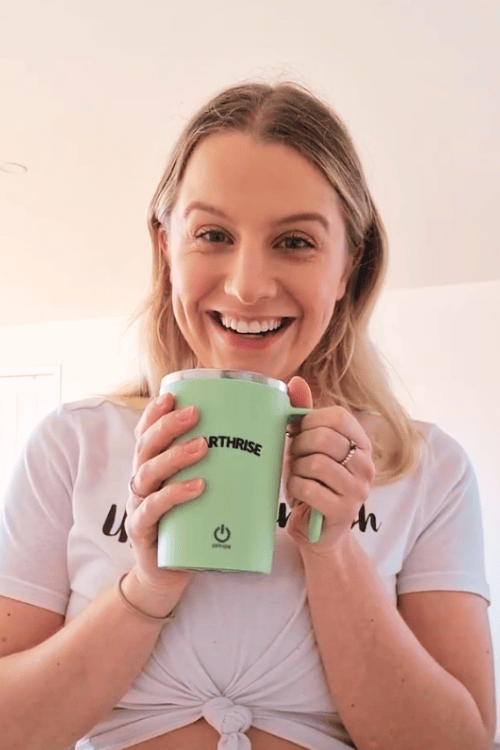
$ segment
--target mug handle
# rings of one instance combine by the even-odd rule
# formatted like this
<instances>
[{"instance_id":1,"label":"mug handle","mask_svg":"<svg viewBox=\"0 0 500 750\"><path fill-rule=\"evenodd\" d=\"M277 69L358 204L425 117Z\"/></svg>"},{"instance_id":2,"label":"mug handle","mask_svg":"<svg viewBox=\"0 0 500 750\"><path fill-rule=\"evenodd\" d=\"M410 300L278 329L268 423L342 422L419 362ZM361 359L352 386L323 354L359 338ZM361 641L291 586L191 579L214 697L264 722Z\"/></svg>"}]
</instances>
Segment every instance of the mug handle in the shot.
<instances>
[{"instance_id":1,"label":"mug handle","mask_svg":"<svg viewBox=\"0 0 500 750\"><path fill-rule=\"evenodd\" d=\"M312 507L310 518L308 532L308 537L310 542L315 543L320 539L323 521L323 514L319 511L313 508ZM287 416L287 422L292 418L298 416L304 416L312 410L308 408L298 408L291 407Z\"/></svg>"}]
</instances>

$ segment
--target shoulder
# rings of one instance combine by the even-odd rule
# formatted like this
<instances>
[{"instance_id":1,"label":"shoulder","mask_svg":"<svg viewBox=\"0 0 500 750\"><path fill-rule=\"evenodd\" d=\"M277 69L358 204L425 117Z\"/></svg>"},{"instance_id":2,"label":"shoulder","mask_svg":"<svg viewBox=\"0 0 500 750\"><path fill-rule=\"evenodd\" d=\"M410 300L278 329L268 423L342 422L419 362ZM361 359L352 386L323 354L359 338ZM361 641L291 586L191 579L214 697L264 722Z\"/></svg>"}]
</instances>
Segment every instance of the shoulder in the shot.
<instances>
[{"instance_id":1,"label":"shoulder","mask_svg":"<svg viewBox=\"0 0 500 750\"><path fill-rule=\"evenodd\" d=\"M434 423L416 421L415 424L421 426L423 430L426 443L434 455L449 456L455 458L461 458L462 460L467 458L466 452L458 440Z\"/></svg>"},{"instance_id":2,"label":"shoulder","mask_svg":"<svg viewBox=\"0 0 500 750\"><path fill-rule=\"evenodd\" d=\"M106 396L95 396L89 398L62 403L45 415L35 428L27 444L37 446L43 443L50 445L59 444L63 450L69 450L84 440L93 439L100 441L107 434L123 435L132 433L141 415L141 410L125 403L120 403Z\"/></svg>"},{"instance_id":3,"label":"shoulder","mask_svg":"<svg viewBox=\"0 0 500 750\"><path fill-rule=\"evenodd\" d=\"M132 420L137 419L142 412L142 408L133 403L123 402L108 396L94 396L83 399L62 403L46 416L48 419L53 421L96 420L106 421L119 420L128 418Z\"/></svg>"},{"instance_id":4,"label":"shoulder","mask_svg":"<svg viewBox=\"0 0 500 750\"><path fill-rule=\"evenodd\" d=\"M434 423L422 422L415 422L421 427L423 435L423 446L421 458L421 467L441 480L447 477L458 477L472 472L472 464L467 453L460 442Z\"/></svg>"},{"instance_id":5,"label":"shoulder","mask_svg":"<svg viewBox=\"0 0 500 750\"><path fill-rule=\"evenodd\" d=\"M467 453L460 442L436 424L430 422L414 421L422 435L419 462L414 472L405 477L408 489L420 498L419 503L423 518L433 516L447 507L450 513L469 504L471 508L478 505L478 490L476 477L473 465Z\"/></svg>"},{"instance_id":6,"label":"shoulder","mask_svg":"<svg viewBox=\"0 0 500 750\"><path fill-rule=\"evenodd\" d=\"M63 403L55 409L60 411L65 414L74 414L83 412L107 415L128 412L136 414L142 412L142 406L138 403L144 401L139 399L125 400L120 400L112 396L98 395L82 399Z\"/></svg>"},{"instance_id":7,"label":"shoulder","mask_svg":"<svg viewBox=\"0 0 500 750\"><path fill-rule=\"evenodd\" d=\"M472 465L466 452L459 442L435 423L418 420L410 420L411 433L404 439L411 440L418 452L411 472L401 475L421 481L422 475L440 481L459 476L472 472ZM401 453L403 436L396 434L390 424L379 415L366 412L356 412L355 416L365 431L374 446L374 460L384 461L383 453L397 457Z\"/></svg>"}]
</instances>

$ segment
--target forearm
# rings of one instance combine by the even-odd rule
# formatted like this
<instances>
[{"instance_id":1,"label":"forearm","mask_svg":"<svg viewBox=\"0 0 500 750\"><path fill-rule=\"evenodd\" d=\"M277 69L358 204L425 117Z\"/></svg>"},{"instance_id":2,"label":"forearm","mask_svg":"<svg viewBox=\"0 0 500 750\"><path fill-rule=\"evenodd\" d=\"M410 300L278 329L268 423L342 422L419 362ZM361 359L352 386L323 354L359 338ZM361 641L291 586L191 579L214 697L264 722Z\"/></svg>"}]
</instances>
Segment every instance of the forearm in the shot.
<instances>
[{"instance_id":1,"label":"forearm","mask_svg":"<svg viewBox=\"0 0 500 750\"><path fill-rule=\"evenodd\" d=\"M370 560L351 535L335 554L325 559L303 552L310 612L317 643L331 697L345 726L358 750L478 750L486 746L486 734L478 708L467 689L435 661L421 645L397 611L388 600L379 577Z\"/></svg>"},{"instance_id":2,"label":"forearm","mask_svg":"<svg viewBox=\"0 0 500 750\"><path fill-rule=\"evenodd\" d=\"M123 606L113 586L104 591L73 620L51 637L34 648L4 657L0 662L0 734L2 750L63 750L74 743L100 721L121 699L140 672L155 646L162 624L138 619ZM180 597L178 591L170 602L162 601L163 615L173 609ZM129 592L135 583L128 580Z\"/></svg>"}]
</instances>

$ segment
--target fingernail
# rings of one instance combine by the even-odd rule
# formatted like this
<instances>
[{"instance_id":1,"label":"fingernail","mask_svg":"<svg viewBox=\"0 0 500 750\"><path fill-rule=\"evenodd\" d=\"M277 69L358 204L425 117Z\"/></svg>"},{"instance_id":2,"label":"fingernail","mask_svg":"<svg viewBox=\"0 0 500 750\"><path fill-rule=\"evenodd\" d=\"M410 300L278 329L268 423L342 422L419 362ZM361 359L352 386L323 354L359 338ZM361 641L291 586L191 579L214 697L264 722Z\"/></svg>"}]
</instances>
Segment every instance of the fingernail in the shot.
<instances>
[{"instance_id":1,"label":"fingernail","mask_svg":"<svg viewBox=\"0 0 500 750\"><path fill-rule=\"evenodd\" d=\"M199 437L185 444L185 448L188 452L193 453L198 452L206 441L204 437Z\"/></svg>"},{"instance_id":2,"label":"fingernail","mask_svg":"<svg viewBox=\"0 0 500 750\"><path fill-rule=\"evenodd\" d=\"M161 407L165 406L172 395L170 392L165 392L164 394L160 395L157 399L157 405Z\"/></svg>"},{"instance_id":3,"label":"fingernail","mask_svg":"<svg viewBox=\"0 0 500 750\"><path fill-rule=\"evenodd\" d=\"M194 479L189 481L185 483L186 488L190 491L196 491L200 489L203 485L204 481L200 478L196 479Z\"/></svg>"},{"instance_id":4,"label":"fingernail","mask_svg":"<svg viewBox=\"0 0 500 750\"><path fill-rule=\"evenodd\" d=\"M181 421L186 421L186 422L190 420L192 416L194 411L194 407L190 406L192 407L187 407L180 410L176 413L177 418Z\"/></svg>"}]
</instances>

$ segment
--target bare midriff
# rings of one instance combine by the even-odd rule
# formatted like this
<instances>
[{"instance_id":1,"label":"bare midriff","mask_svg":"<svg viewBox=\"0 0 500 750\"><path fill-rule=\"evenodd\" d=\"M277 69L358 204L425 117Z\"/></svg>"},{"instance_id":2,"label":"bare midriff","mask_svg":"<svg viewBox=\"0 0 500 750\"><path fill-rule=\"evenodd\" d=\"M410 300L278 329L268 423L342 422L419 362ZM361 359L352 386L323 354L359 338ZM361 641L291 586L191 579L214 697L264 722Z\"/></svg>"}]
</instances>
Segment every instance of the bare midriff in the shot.
<instances>
[{"instance_id":1,"label":"bare midriff","mask_svg":"<svg viewBox=\"0 0 500 750\"><path fill-rule=\"evenodd\" d=\"M131 746L126 750L216 750L220 735L205 719L201 718L195 722L138 744ZM245 733L251 743L252 750L309 750L303 746L251 726Z\"/></svg>"}]
</instances>

